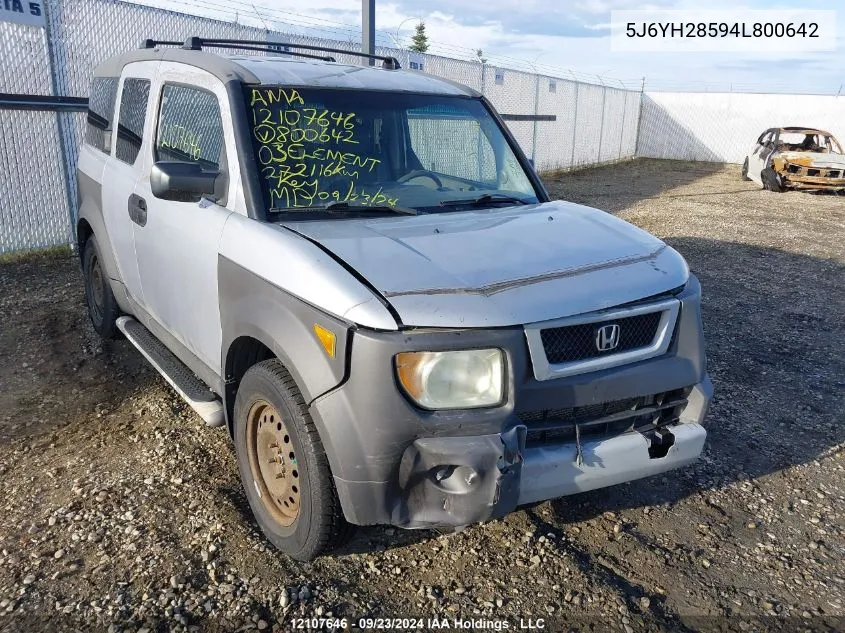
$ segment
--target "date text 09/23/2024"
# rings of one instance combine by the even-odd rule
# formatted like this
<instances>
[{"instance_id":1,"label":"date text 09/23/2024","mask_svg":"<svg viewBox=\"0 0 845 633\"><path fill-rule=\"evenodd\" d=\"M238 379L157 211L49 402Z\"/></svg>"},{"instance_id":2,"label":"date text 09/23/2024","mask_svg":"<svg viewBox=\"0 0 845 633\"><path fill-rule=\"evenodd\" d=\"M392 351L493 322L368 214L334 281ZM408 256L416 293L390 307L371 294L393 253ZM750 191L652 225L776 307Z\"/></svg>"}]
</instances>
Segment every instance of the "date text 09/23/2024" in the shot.
<instances>
[{"instance_id":1,"label":"date text 09/23/2024","mask_svg":"<svg viewBox=\"0 0 845 633\"><path fill-rule=\"evenodd\" d=\"M291 622L291 629L296 630L318 630L333 629L346 630L350 629L373 630L468 630L476 631L483 630L495 631L516 630L542 630L546 628L546 621L542 618L521 618L516 622L502 619L490 620L485 619L443 618L367 618L294 618Z\"/></svg>"}]
</instances>

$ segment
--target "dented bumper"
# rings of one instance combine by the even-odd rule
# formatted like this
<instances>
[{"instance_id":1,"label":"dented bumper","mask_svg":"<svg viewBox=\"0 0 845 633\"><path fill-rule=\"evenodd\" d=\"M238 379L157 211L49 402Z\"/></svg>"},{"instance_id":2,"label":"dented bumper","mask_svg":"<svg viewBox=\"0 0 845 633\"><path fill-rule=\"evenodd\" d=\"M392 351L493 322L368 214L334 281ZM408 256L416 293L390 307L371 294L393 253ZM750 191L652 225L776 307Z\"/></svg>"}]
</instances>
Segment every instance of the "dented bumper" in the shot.
<instances>
[{"instance_id":1,"label":"dented bumper","mask_svg":"<svg viewBox=\"0 0 845 633\"><path fill-rule=\"evenodd\" d=\"M604 439L538 447L525 447L527 428L521 425L495 436L420 439L405 451L400 472L400 485L407 493L404 498L408 521L403 527L460 526L503 516L520 506L618 484L658 474L688 465L697 460L704 446L706 432L701 424L713 391L708 379L695 387L696 397L690 400L683 422L667 428L670 438L662 437L662 441L672 443L663 451L654 451L656 438L635 431Z\"/></svg>"},{"instance_id":2,"label":"dented bumper","mask_svg":"<svg viewBox=\"0 0 845 633\"><path fill-rule=\"evenodd\" d=\"M819 164L806 158L798 157L777 156L773 159L772 167L778 175L784 188L790 189L828 191L845 191L845 164Z\"/></svg>"},{"instance_id":3,"label":"dented bumper","mask_svg":"<svg viewBox=\"0 0 845 633\"><path fill-rule=\"evenodd\" d=\"M410 330L395 332L353 330L347 381L309 405L324 445L345 517L354 524L391 524L406 528L462 526L504 515L523 505L653 475L686 465L699 457L706 434L701 425L713 390L706 372L700 314L700 287L694 277L677 296L681 307L670 350L658 357L587 373L546 380L535 379L523 328L502 328L487 330ZM481 349L491 346L507 352L507 400L501 407L456 411L427 411L414 406L400 391L390 369L396 353L415 350ZM526 412L594 407L599 403L616 403L660 393L663 399L642 404L647 408L610 412L610 419L635 417L634 431L610 430L603 418L593 429L579 423L580 435L547 437ZM671 420L657 416L659 410L671 411Z\"/></svg>"}]
</instances>

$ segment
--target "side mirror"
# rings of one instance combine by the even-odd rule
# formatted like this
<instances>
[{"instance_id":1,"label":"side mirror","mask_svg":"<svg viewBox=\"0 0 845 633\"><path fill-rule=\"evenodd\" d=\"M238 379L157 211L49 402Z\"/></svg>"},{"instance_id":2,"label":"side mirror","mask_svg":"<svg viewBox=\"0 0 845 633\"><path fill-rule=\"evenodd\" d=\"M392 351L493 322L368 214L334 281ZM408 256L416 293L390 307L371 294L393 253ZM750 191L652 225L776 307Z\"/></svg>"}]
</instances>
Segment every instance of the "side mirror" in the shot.
<instances>
[{"instance_id":1,"label":"side mirror","mask_svg":"<svg viewBox=\"0 0 845 633\"><path fill-rule=\"evenodd\" d=\"M151 190L154 197L170 200L192 202L196 202L205 195L220 201L225 195L227 181L225 173L217 171L205 171L199 163L184 161L157 161L152 167L150 178Z\"/></svg>"}]
</instances>

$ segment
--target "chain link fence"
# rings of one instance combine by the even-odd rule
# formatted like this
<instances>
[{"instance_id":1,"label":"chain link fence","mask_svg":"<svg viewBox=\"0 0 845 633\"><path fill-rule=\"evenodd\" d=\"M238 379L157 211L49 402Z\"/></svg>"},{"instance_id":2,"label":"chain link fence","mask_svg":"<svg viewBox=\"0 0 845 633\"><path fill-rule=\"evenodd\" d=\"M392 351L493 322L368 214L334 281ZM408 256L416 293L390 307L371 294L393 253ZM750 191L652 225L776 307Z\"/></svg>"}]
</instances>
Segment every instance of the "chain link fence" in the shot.
<instances>
[{"instance_id":1,"label":"chain link fence","mask_svg":"<svg viewBox=\"0 0 845 633\"><path fill-rule=\"evenodd\" d=\"M322 46L359 52L360 44L283 33L115 0L45 0L47 29L0 22L0 92L13 95L31 95L87 97L92 70L104 59L138 47L146 38L181 41L193 35L209 38L246 39ZM403 49L378 47L377 54L396 56L402 65L465 84L483 93L504 116L518 143L540 171L560 170L629 158L635 155L641 93L493 66L485 63L410 52ZM19 110L2 101L0 111L0 253L33 249L72 242L76 200L76 162L86 120L83 110L44 106L37 110ZM358 57L336 54L338 62L361 64Z\"/></svg>"}]
</instances>

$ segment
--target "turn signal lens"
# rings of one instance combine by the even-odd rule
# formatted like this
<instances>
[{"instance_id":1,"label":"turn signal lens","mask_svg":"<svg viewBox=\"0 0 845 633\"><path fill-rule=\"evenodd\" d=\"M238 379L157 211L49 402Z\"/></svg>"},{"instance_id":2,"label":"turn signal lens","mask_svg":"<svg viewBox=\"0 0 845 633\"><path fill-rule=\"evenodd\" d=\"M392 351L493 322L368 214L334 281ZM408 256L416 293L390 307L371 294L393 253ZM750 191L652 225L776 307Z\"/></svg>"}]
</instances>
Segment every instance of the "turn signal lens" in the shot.
<instances>
[{"instance_id":1,"label":"turn signal lens","mask_svg":"<svg viewBox=\"0 0 845 633\"><path fill-rule=\"evenodd\" d=\"M336 342L336 338L333 332L317 324L314 324L313 329L318 339L324 348L328 356L331 358L335 358Z\"/></svg>"},{"instance_id":2,"label":"turn signal lens","mask_svg":"<svg viewBox=\"0 0 845 633\"><path fill-rule=\"evenodd\" d=\"M409 397L422 407L429 409L458 409L500 406L503 400L504 360L502 351L498 349L483 349L436 352L407 352L398 354L395 360L398 380Z\"/></svg>"}]
</instances>

